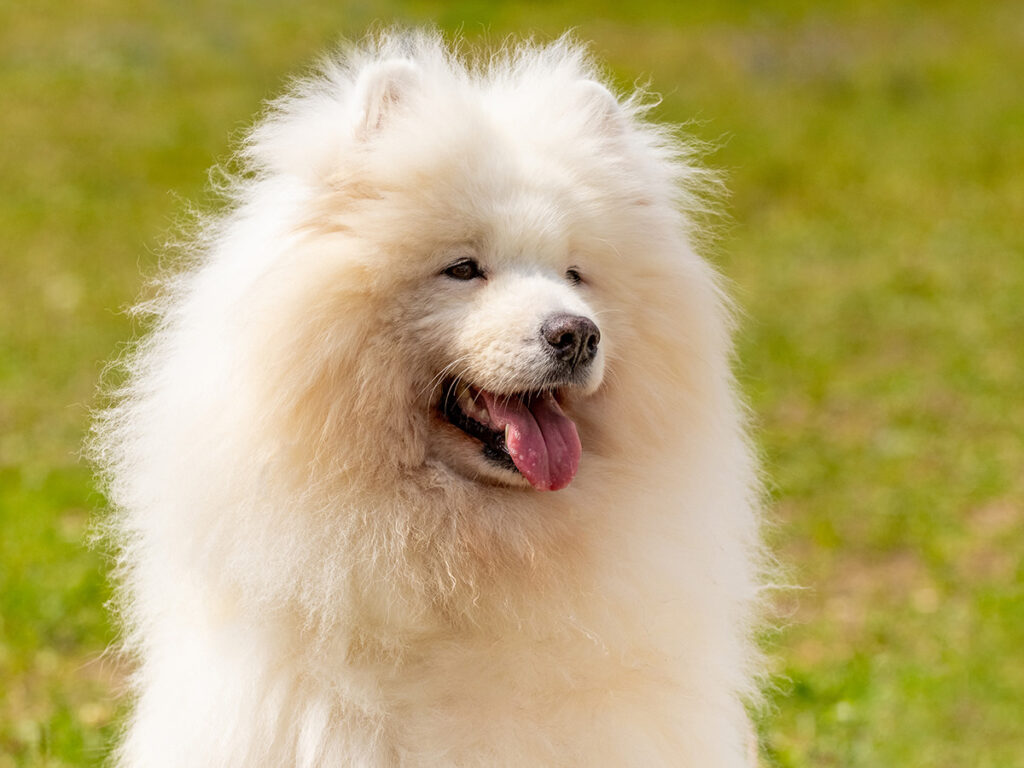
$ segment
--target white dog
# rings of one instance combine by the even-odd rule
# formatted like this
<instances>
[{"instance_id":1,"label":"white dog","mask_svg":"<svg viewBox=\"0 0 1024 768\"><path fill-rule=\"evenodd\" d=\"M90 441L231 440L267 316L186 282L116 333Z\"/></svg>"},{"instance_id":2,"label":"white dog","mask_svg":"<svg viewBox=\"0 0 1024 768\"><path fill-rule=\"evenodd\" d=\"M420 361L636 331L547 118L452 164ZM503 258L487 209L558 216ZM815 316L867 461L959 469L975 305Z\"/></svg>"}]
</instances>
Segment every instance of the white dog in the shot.
<instances>
[{"instance_id":1,"label":"white dog","mask_svg":"<svg viewBox=\"0 0 1024 768\"><path fill-rule=\"evenodd\" d=\"M523 45L471 62L430 34L395 34L337 56L271 108L248 138L230 212L212 221L156 306L156 326L128 360L128 382L98 423L95 450L116 512L110 526L120 553L125 638L138 659L134 708L119 750L118 765L132 768L620 766L748 766L748 703L755 694L759 660L750 638L759 587L756 473L730 371L729 315L714 273L691 248L687 215L699 176L672 132L645 121L639 96L617 101L576 44Z\"/></svg>"}]
</instances>

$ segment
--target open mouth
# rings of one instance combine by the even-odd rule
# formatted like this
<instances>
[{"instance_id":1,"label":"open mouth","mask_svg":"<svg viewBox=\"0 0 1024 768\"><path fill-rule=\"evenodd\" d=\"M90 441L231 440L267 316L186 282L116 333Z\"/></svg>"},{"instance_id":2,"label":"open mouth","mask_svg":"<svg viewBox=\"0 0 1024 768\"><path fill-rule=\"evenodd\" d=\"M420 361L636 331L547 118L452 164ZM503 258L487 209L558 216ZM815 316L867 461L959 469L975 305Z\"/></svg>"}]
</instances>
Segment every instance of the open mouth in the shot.
<instances>
[{"instance_id":1,"label":"open mouth","mask_svg":"<svg viewBox=\"0 0 1024 768\"><path fill-rule=\"evenodd\" d=\"M483 456L495 465L520 473L536 490L558 490L567 486L575 476L581 456L581 446L575 424L562 410L553 390L534 391L500 395L474 387L458 380L451 380L445 383L438 407L444 419L481 444Z\"/></svg>"}]
</instances>

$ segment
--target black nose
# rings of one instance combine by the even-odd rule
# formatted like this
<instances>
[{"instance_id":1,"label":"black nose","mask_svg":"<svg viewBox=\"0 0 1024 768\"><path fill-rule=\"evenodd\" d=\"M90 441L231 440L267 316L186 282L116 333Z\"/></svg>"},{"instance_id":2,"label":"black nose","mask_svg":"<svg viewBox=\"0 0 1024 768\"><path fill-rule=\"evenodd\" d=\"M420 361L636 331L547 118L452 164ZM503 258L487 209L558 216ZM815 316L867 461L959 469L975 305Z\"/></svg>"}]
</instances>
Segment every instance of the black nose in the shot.
<instances>
[{"instance_id":1,"label":"black nose","mask_svg":"<svg viewBox=\"0 0 1024 768\"><path fill-rule=\"evenodd\" d=\"M600 331L594 322L583 316L564 314L557 314L546 319L541 328L541 335L547 343L552 354L561 362L568 363L571 369L589 363L596 355L600 337Z\"/></svg>"}]
</instances>

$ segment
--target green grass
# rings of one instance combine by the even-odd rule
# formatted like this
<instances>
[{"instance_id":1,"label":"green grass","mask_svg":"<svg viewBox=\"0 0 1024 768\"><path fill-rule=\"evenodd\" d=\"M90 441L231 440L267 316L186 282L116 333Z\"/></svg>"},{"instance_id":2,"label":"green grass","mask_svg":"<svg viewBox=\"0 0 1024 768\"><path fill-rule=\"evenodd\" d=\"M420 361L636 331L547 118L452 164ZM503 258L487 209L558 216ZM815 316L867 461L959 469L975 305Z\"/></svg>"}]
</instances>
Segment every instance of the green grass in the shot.
<instances>
[{"instance_id":1,"label":"green grass","mask_svg":"<svg viewBox=\"0 0 1024 768\"><path fill-rule=\"evenodd\" d=\"M188 200L209 204L204 169L222 159L262 101L342 34L356 34L374 19L436 22L476 39L533 31L548 37L575 25L624 86L648 76L665 97L660 118L696 121L692 132L721 146L708 160L729 176L731 223L712 255L731 279L746 316L740 341L741 379L760 421L760 440L773 484L773 542L804 591L783 597L790 625L772 640L780 674L761 726L765 756L777 766L1005 768L1024 764L1024 360L1024 13L1016 3L882 3L689 4L421 2L365 4L192 3L52 0L28 5L0 4L0 486L0 767L98 765L114 732L122 668L100 654L114 635L101 605L108 595L103 556L85 547L89 517L102 504L77 456L101 367L132 331L124 314Z\"/></svg>"}]
</instances>

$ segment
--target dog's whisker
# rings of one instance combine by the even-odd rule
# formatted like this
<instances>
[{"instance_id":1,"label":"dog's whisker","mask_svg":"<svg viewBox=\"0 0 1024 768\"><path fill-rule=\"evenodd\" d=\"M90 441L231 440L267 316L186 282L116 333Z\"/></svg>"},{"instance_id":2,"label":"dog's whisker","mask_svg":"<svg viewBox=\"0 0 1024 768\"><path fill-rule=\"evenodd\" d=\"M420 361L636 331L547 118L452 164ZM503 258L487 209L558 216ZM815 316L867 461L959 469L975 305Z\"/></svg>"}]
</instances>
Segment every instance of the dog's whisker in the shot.
<instances>
[{"instance_id":1,"label":"dog's whisker","mask_svg":"<svg viewBox=\"0 0 1024 768\"><path fill-rule=\"evenodd\" d=\"M443 384L446 377L454 368L469 358L468 354L460 357L447 364L442 370L433 377L426 387L422 388L415 399L419 400L426 394L429 400L433 401L433 396L436 389Z\"/></svg>"}]
</instances>

